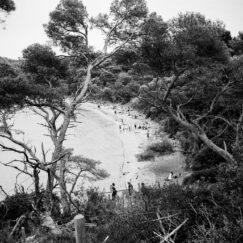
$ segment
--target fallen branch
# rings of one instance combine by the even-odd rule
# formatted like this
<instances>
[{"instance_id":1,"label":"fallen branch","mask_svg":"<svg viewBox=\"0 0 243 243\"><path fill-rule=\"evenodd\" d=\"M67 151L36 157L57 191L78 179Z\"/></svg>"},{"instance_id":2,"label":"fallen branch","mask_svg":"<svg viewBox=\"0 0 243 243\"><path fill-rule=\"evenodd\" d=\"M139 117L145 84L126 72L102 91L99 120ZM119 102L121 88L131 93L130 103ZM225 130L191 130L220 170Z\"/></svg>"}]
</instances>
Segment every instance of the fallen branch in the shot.
<instances>
[{"instance_id":1,"label":"fallen branch","mask_svg":"<svg viewBox=\"0 0 243 243\"><path fill-rule=\"evenodd\" d=\"M164 237L163 238L160 242L160 243L167 242L170 240L171 236L175 234L188 220L188 218L186 219L178 226L170 233L168 234Z\"/></svg>"}]
</instances>

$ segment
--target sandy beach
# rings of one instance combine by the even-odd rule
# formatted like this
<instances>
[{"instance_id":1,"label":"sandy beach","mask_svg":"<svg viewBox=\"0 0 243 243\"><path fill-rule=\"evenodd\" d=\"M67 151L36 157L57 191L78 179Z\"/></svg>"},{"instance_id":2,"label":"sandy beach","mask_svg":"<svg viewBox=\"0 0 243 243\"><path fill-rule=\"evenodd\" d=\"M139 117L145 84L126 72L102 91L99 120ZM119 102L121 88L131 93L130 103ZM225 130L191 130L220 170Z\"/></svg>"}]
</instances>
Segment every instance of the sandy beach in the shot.
<instances>
[{"instance_id":1,"label":"sandy beach","mask_svg":"<svg viewBox=\"0 0 243 243\"><path fill-rule=\"evenodd\" d=\"M139 113L128 106L109 104L102 104L98 105L93 103L85 103L81 109L81 114L86 114L82 119L83 123L78 127L76 129L77 133L83 129L87 132L85 136L89 136L89 142L94 134L95 145L98 140L105 140L103 145L101 141L94 149L92 145L86 149L80 147L82 154L87 154L87 157L91 155L97 159L103 162L101 166L110 174L110 177L102 181L92 183L92 185L106 191L111 183L114 182L118 190L125 189L129 180L137 190L138 183L145 183L146 185L150 185L158 183L163 184L171 171L178 173L182 173L183 157L179 151L172 154L161 157L157 157L154 161L148 161L138 162L136 156L140 152L142 152L146 145L162 139L157 136L159 128L159 124L150 119L146 119L144 115ZM92 130L89 133L85 128L89 120L96 121L99 125L96 131ZM102 131L104 132L103 137L102 136ZM166 133L164 136L167 137Z\"/></svg>"},{"instance_id":2,"label":"sandy beach","mask_svg":"<svg viewBox=\"0 0 243 243\"><path fill-rule=\"evenodd\" d=\"M132 183L136 190L138 183L144 182L145 184L150 185L158 182L163 183L171 170L177 172L181 171L181 164L183 159L179 152L167 156L156 158L155 161L147 162L138 162L136 156L148 144L158 140L156 135L159 125L149 119L145 119L145 116L133 110L127 106L108 104L103 104L99 105L87 102L80 107L77 116L77 126L69 130L67 139L63 145L67 148L73 148L74 154L101 161L100 167L106 170L111 175L107 178L99 181L86 183L86 186L98 187L102 191L109 191L110 185L114 182L118 190L126 189L128 180ZM45 148L52 148L51 143L49 138L45 136L46 132L44 128L39 125L40 121L39 117L28 112L22 112L15 117L15 128L24 131L23 139L37 148L37 153L40 153L41 143L44 141ZM16 173L13 169L0 165L0 183L6 191L13 191ZM8 152L1 152L1 161L6 162L16 156ZM31 187L33 181L25 176L20 176L18 182Z\"/></svg>"}]
</instances>

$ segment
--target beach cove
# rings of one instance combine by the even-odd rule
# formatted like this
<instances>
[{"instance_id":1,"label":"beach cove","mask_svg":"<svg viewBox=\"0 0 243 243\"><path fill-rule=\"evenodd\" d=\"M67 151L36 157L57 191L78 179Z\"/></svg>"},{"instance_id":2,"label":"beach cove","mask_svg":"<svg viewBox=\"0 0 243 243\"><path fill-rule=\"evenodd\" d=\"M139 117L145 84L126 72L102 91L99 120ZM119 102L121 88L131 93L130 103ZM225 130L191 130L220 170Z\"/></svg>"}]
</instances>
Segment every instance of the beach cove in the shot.
<instances>
[{"instance_id":1,"label":"beach cove","mask_svg":"<svg viewBox=\"0 0 243 243\"><path fill-rule=\"evenodd\" d=\"M138 184L143 182L147 185L151 185L158 182L162 183L171 170L180 172L183 159L180 153L176 152L171 155L165 156L158 158L154 161L138 162L136 156L148 144L158 140L156 135L159 128L158 124L133 110L128 106L109 104L99 104L87 102L81 105L76 118L77 123L75 127L70 129L66 140L63 145L67 148L72 148L75 155L81 155L101 162L100 167L108 172L110 176L103 180L85 183L86 187L97 187L102 191L109 191L110 184L114 182L118 190L126 189L129 180L136 190ZM44 144L45 148L52 148L50 139L46 136L45 128L37 124L41 122L39 117L30 112L21 112L15 116L15 128L24 132L23 139L34 146L39 150L42 141ZM17 173L14 169L8 168L0 165L0 183L7 192L13 193L14 184ZM18 182L31 190L31 186L33 185L33 181L25 176L18 176ZM16 156L9 152L1 152L1 162L7 162ZM42 180L46 179L44 174Z\"/></svg>"}]
</instances>

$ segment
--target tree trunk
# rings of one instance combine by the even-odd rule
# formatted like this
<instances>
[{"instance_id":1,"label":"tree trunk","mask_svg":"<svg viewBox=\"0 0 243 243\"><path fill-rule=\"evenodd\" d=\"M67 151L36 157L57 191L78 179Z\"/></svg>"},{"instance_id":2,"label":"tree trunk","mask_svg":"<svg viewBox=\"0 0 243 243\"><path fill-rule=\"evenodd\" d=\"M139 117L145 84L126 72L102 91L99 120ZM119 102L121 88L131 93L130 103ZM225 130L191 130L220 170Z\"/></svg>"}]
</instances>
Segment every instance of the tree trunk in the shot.
<instances>
[{"instance_id":1,"label":"tree trunk","mask_svg":"<svg viewBox=\"0 0 243 243\"><path fill-rule=\"evenodd\" d=\"M33 175L34 173L34 177L35 191L35 206L38 211L40 208L40 204L41 200L40 195L39 180L39 174L37 164L34 168Z\"/></svg>"},{"instance_id":2,"label":"tree trunk","mask_svg":"<svg viewBox=\"0 0 243 243\"><path fill-rule=\"evenodd\" d=\"M233 156L227 151L223 149L216 145L213 141L209 139L203 130L198 128L196 125L192 124L185 120L179 117L180 116L174 113L171 108L168 108L168 111L171 116L182 126L192 133L194 134L206 145L220 156L226 160L230 165L235 165L236 163L236 162Z\"/></svg>"},{"instance_id":3,"label":"tree trunk","mask_svg":"<svg viewBox=\"0 0 243 243\"><path fill-rule=\"evenodd\" d=\"M67 193L65 181L65 166L66 162L64 158L60 163L60 167L59 171L60 175L60 179L59 183L60 187L60 195L61 203L63 211L63 215L66 216L70 215L70 204L67 197Z\"/></svg>"},{"instance_id":4,"label":"tree trunk","mask_svg":"<svg viewBox=\"0 0 243 243\"><path fill-rule=\"evenodd\" d=\"M91 73L93 66L90 64L89 66L88 64L86 76L82 89L78 90L76 96L66 109L65 113L63 117L63 121L56 141L54 144L54 150L52 156L52 161L56 161L58 162L52 164L50 170L50 176L47 189L49 191L50 199L51 201L52 189L53 191L54 178L57 168L57 163L60 163L60 171L61 173L61 169L65 169L65 162L63 168L63 162L61 161L57 161L60 159L63 149L63 143L65 139L67 130L69 126L75 110L78 104L79 105L82 101L82 100L85 96L91 81ZM68 207L70 208L67 202L67 196L65 191L66 187L65 183L64 176L65 171L62 171L63 174L60 173L60 177L59 182L60 188L61 198L63 209L69 211Z\"/></svg>"},{"instance_id":5,"label":"tree trunk","mask_svg":"<svg viewBox=\"0 0 243 243\"><path fill-rule=\"evenodd\" d=\"M52 155L52 161L55 161L59 159L63 148L63 143L65 139L66 133L70 123L71 119L78 104L81 102L85 95L88 89L89 85L91 81L91 73L93 66L90 64L89 66L88 64L86 76L83 87L77 96L66 109L66 111L64 115L63 122L56 142L54 145L55 149ZM51 168L51 183L52 187L48 189L52 191L52 190L54 179L53 173L57 172L56 171L56 164L58 163L54 163Z\"/></svg>"}]
</instances>

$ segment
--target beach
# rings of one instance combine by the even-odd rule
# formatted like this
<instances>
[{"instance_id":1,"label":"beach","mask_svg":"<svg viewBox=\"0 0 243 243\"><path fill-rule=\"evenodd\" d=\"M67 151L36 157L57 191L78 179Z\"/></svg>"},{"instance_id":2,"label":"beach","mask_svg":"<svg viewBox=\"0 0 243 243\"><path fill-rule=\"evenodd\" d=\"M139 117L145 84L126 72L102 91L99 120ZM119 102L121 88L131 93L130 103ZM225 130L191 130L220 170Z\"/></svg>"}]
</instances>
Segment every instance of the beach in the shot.
<instances>
[{"instance_id":1,"label":"beach","mask_svg":"<svg viewBox=\"0 0 243 243\"><path fill-rule=\"evenodd\" d=\"M75 126L68 131L68 135L64 143L64 148L73 148L74 155L81 155L101 162L100 167L108 172L110 176L104 180L84 182L87 187L96 187L103 191L109 191L111 183L115 183L117 190L122 190L127 188L127 183L131 182L136 190L138 183L144 183L150 185L160 182L161 184L171 171L181 171L182 158L179 152L175 152L174 154L157 158L153 161L142 162L138 162L136 156L148 144L158 140L157 133L160 125L153 121L145 118L145 116L132 109L128 106L109 104L99 104L88 102L81 105L77 113ZM42 141L46 148L52 148L50 138L45 135L47 133L43 127L39 125L40 121L39 117L30 112L20 112L15 118L15 128L24 131L23 140L36 147L37 154L42 152L40 151ZM6 191L13 191L16 176L17 172L13 169L0 165L0 183ZM18 181L30 190L33 181L25 176L19 176ZM16 156L9 152L1 152L1 162L7 162ZM43 173L42 180L46 179ZM78 183L82 184L82 180Z\"/></svg>"}]
</instances>

